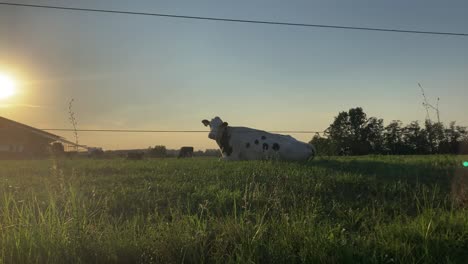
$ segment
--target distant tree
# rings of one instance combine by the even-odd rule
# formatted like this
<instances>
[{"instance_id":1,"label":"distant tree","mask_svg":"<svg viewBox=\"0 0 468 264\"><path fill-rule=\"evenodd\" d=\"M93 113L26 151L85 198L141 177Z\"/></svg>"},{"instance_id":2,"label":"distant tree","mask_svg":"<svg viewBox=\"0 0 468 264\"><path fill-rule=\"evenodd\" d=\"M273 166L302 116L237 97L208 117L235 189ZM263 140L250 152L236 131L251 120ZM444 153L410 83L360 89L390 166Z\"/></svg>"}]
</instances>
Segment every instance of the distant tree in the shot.
<instances>
[{"instance_id":1,"label":"distant tree","mask_svg":"<svg viewBox=\"0 0 468 264\"><path fill-rule=\"evenodd\" d=\"M455 122L451 122L449 126L449 127L444 130L444 138L439 144L439 153L444 153L444 154L448 153L457 154L460 152L462 143L467 135L467 132L465 127L457 126L456 127Z\"/></svg>"},{"instance_id":2,"label":"distant tree","mask_svg":"<svg viewBox=\"0 0 468 264\"><path fill-rule=\"evenodd\" d=\"M466 155L468 154L468 138L463 138L465 139L461 140L458 146L458 150L457 154L461 154Z\"/></svg>"},{"instance_id":3,"label":"distant tree","mask_svg":"<svg viewBox=\"0 0 468 264\"><path fill-rule=\"evenodd\" d=\"M431 122L430 120L426 120L425 123L425 129L427 134L427 138L429 147L429 153L431 154L435 154L439 153L439 146L442 141L443 143L443 141L445 137L444 132L444 128L443 124L439 122L435 123Z\"/></svg>"},{"instance_id":4,"label":"distant tree","mask_svg":"<svg viewBox=\"0 0 468 264\"><path fill-rule=\"evenodd\" d=\"M383 120L373 117L367 119L367 116L361 107L351 109L347 112L340 112L333 122L326 131L326 133L331 142L338 150L338 152L347 152L348 149L351 155L363 155L371 153L381 153L383 150L383 145L384 141L383 136ZM320 139L317 138L316 141Z\"/></svg>"},{"instance_id":5,"label":"distant tree","mask_svg":"<svg viewBox=\"0 0 468 264\"><path fill-rule=\"evenodd\" d=\"M348 111L349 121L349 123L351 127L351 135L354 141L358 142L358 141L362 140L362 131L367 121L366 116L366 115L361 107L356 107L358 108L353 108Z\"/></svg>"},{"instance_id":6,"label":"distant tree","mask_svg":"<svg viewBox=\"0 0 468 264\"><path fill-rule=\"evenodd\" d=\"M408 125L403 128L402 135L404 149L407 153L400 153L403 154L427 154L429 151L429 146L427 138L427 134L425 130L420 127L418 121L413 121Z\"/></svg>"},{"instance_id":7,"label":"distant tree","mask_svg":"<svg viewBox=\"0 0 468 264\"><path fill-rule=\"evenodd\" d=\"M456 129L459 134L460 132L460 137L459 144L457 144L456 154L468 154L468 132L466 127L457 126Z\"/></svg>"},{"instance_id":8,"label":"distant tree","mask_svg":"<svg viewBox=\"0 0 468 264\"><path fill-rule=\"evenodd\" d=\"M330 138L322 137L317 133L312 139L309 143L313 145L316 149L318 155L327 155L327 156L340 154L338 149L337 146Z\"/></svg>"},{"instance_id":9,"label":"distant tree","mask_svg":"<svg viewBox=\"0 0 468 264\"><path fill-rule=\"evenodd\" d=\"M325 132L325 137L320 137L320 135L315 135L309 143L313 144L317 149L319 154L332 155L345 155L349 154L354 155L377 154L427 154L448 153L457 154L468 153L468 132L465 127L457 126L452 122L447 129L441 122L432 123L428 118L425 122L422 128L416 120L405 126L398 120L394 120L384 127L383 119L371 117L369 119L361 107L351 108L348 112L343 111L339 112Z\"/></svg>"},{"instance_id":10,"label":"distant tree","mask_svg":"<svg viewBox=\"0 0 468 264\"><path fill-rule=\"evenodd\" d=\"M392 154L403 154L404 150L403 137L403 132L402 125L401 121L397 120L395 120L385 127L384 136L385 148L387 153Z\"/></svg>"},{"instance_id":11,"label":"distant tree","mask_svg":"<svg viewBox=\"0 0 468 264\"><path fill-rule=\"evenodd\" d=\"M366 133L367 118L362 108L358 107L357 108L353 108L348 111L351 128L351 133L350 137L351 137L350 145L352 154L356 155L360 155L369 154L371 151L371 145L367 137L368 136Z\"/></svg>"},{"instance_id":12,"label":"distant tree","mask_svg":"<svg viewBox=\"0 0 468 264\"><path fill-rule=\"evenodd\" d=\"M326 131L329 139L337 146L341 148L348 147L350 146L351 138L351 125L349 119L349 114L346 112L339 112L338 116L336 116L333 123L329 127Z\"/></svg>"},{"instance_id":13,"label":"distant tree","mask_svg":"<svg viewBox=\"0 0 468 264\"><path fill-rule=\"evenodd\" d=\"M362 128L361 136L362 144L365 144L369 150L369 152L375 154L379 154L383 153L384 149L384 130L383 119L379 119L374 117L370 117L366 122L366 126Z\"/></svg>"},{"instance_id":14,"label":"distant tree","mask_svg":"<svg viewBox=\"0 0 468 264\"><path fill-rule=\"evenodd\" d=\"M154 157L166 157L167 155L167 150L165 146L163 145L157 145L153 148L149 147L149 156Z\"/></svg>"}]
</instances>

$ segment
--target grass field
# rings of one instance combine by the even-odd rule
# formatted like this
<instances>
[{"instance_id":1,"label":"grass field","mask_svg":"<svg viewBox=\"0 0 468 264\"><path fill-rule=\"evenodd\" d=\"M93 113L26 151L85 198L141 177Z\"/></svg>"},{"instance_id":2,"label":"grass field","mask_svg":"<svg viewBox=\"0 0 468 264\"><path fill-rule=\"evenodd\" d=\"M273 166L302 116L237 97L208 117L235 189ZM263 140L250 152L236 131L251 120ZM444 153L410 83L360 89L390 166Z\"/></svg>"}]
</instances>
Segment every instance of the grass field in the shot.
<instances>
[{"instance_id":1,"label":"grass field","mask_svg":"<svg viewBox=\"0 0 468 264\"><path fill-rule=\"evenodd\" d=\"M215 159L151 159L141 161L111 160L84 160L0 161L0 263L209 263L213 262L234 263L429 263L465 263L468 258L468 218L466 187L468 168L462 169L462 161L468 157L454 156L365 156L367 157L321 158L305 163L261 162L222 162Z\"/></svg>"}]
</instances>

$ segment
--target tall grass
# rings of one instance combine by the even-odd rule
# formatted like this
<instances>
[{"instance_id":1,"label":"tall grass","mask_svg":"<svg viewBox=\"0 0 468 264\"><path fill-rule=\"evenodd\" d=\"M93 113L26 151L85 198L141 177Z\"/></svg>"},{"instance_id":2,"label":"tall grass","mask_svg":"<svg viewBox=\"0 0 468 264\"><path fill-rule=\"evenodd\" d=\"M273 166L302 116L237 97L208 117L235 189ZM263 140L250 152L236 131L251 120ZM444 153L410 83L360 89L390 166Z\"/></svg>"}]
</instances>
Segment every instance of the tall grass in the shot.
<instances>
[{"instance_id":1,"label":"tall grass","mask_svg":"<svg viewBox=\"0 0 468 264\"><path fill-rule=\"evenodd\" d=\"M189 160L159 159L138 161L100 160L0 161L0 263L198 263L202 262L255 263L314 263L318 262L333 263L463 263L468 257L468 210L453 198L451 186L456 173L455 166L461 163L461 157L451 156L389 157L333 158L321 159L308 163L262 162L222 162L212 159L193 159Z\"/></svg>"}]
</instances>

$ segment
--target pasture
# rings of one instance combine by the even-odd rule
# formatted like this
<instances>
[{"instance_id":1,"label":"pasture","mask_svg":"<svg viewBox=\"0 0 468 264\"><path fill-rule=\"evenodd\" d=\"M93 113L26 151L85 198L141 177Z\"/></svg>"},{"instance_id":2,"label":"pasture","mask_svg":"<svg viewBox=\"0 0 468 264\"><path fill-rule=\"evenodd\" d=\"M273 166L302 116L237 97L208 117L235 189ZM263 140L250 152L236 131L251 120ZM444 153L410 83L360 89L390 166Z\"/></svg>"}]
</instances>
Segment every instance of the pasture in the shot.
<instances>
[{"instance_id":1,"label":"pasture","mask_svg":"<svg viewBox=\"0 0 468 264\"><path fill-rule=\"evenodd\" d=\"M466 187L468 168L462 169L463 156L364 156L321 158L305 163L257 161L241 162L222 162L211 158L178 159L150 159L134 161L120 159L98 160L93 159L18 161L0 161L0 263L285 263L464 263L468 257L468 217Z\"/></svg>"}]
</instances>

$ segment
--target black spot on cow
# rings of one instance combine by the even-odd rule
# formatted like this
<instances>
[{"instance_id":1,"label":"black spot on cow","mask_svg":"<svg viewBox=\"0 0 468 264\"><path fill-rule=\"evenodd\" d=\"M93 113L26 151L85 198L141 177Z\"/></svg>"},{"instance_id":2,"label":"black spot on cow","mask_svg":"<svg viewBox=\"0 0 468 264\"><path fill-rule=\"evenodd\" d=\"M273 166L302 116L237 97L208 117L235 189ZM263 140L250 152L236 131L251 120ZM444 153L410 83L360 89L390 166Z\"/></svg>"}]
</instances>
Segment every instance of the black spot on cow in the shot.
<instances>
[{"instance_id":1,"label":"black spot on cow","mask_svg":"<svg viewBox=\"0 0 468 264\"><path fill-rule=\"evenodd\" d=\"M246 143L246 148L249 148L250 147L250 143Z\"/></svg>"},{"instance_id":2,"label":"black spot on cow","mask_svg":"<svg viewBox=\"0 0 468 264\"><path fill-rule=\"evenodd\" d=\"M228 129L228 127L227 126L224 130L220 140L218 141L217 142L221 149L221 151L229 156L232 154L233 150L232 146L229 145L230 135Z\"/></svg>"},{"instance_id":3,"label":"black spot on cow","mask_svg":"<svg viewBox=\"0 0 468 264\"><path fill-rule=\"evenodd\" d=\"M266 136L262 136L261 139L264 140L266 139Z\"/></svg>"},{"instance_id":4,"label":"black spot on cow","mask_svg":"<svg viewBox=\"0 0 468 264\"><path fill-rule=\"evenodd\" d=\"M268 150L269 146L267 143L263 143L262 147L263 145L263 151L264 151Z\"/></svg>"},{"instance_id":5,"label":"black spot on cow","mask_svg":"<svg viewBox=\"0 0 468 264\"><path fill-rule=\"evenodd\" d=\"M272 147L273 150L278 151L280 149L280 145L278 143L274 143Z\"/></svg>"},{"instance_id":6,"label":"black spot on cow","mask_svg":"<svg viewBox=\"0 0 468 264\"><path fill-rule=\"evenodd\" d=\"M260 141L256 140L253 142L257 145L260 143L258 142Z\"/></svg>"}]
</instances>

